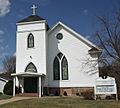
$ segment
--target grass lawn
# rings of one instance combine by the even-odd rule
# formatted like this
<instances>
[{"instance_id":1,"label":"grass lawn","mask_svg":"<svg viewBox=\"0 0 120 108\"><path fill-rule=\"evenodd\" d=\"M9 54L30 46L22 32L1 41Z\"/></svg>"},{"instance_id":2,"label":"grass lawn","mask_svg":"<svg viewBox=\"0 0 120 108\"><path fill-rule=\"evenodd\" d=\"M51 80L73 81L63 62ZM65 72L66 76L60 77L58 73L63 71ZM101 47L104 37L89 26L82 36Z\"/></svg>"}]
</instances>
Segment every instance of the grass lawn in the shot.
<instances>
[{"instance_id":1,"label":"grass lawn","mask_svg":"<svg viewBox=\"0 0 120 108\"><path fill-rule=\"evenodd\" d=\"M5 99L13 98L11 97L13 96L5 95L0 94L0 100Z\"/></svg>"},{"instance_id":2,"label":"grass lawn","mask_svg":"<svg viewBox=\"0 0 120 108\"><path fill-rule=\"evenodd\" d=\"M40 98L35 99L25 100L15 102L3 105L0 106L0 108L120 108L120 101L108 100L96 100L98 101L92 100L85 100L81 99L78 97L56 97L58 98L54 97L50 97L46 98L42 98L38 99Z\"/></svg>"}]
</instances>

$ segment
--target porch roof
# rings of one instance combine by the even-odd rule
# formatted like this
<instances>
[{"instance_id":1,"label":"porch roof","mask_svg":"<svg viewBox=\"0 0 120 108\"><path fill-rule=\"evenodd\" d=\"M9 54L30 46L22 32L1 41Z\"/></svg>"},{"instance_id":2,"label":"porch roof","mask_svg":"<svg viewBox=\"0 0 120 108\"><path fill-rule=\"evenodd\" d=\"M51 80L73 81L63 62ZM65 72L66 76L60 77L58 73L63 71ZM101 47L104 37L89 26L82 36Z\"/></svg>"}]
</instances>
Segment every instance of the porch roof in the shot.
<instances>
[{"instance_id":1,"label":"porch roof","mask_svg":"<svg viewBox=\"0 0 120 108\"><path fill-rule=\"evenodd\" d=\"M14 73L10 75L13 76L20 76L24 77L29 76L44 76L44 74L43 73L39 73L29 72L22 72L18 73Z\"/></svg>"}]
</instances>

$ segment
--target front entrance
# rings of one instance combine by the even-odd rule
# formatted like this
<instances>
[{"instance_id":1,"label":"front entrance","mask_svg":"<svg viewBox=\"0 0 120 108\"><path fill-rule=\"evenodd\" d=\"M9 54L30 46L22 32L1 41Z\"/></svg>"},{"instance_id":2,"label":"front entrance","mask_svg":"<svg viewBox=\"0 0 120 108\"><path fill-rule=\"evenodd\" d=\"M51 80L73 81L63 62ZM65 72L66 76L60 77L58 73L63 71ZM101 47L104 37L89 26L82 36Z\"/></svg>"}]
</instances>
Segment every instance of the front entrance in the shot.
<instances>
[{"instance_id":1,"label":"front entrance","mask_svg":"<svg viewBox=\"0 0 120 108\"><path fill-rule=\"evenodd\" d=\"M24 80L24 93L37 93L37 77L25 77Z\"/></svg>"}]
</instances>

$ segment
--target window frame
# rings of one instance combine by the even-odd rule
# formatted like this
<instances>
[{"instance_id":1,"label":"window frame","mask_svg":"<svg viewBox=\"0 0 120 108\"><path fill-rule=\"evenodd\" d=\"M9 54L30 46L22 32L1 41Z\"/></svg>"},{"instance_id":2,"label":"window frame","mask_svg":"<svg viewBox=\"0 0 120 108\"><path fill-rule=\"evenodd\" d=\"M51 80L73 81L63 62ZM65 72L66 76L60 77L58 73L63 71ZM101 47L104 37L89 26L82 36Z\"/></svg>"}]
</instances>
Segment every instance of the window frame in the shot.
<instances>
[{"instance_id":1,"label":"window frame","mask_svg":"<svg viewBox=\"0 0 120 108\"><path fill-rule=\"evenodd\" d=\"M62 58L61 65L61 72L62 80L68 80L69 79L68 74L68 62L65 56ZM66 73L67 74L65 79L65 72L63 68L65 67L63 65L67 66ZM64 62L64 60L65 60L65 61Z\"/></svg>"},{"instance_id":2,"label":"window frame","mask_svg":"<svg viewBox=\"0 0 120 108\"><path fill-rule=\"evenodd\" d=\"M68 62L66 57L60 52L56 55L58 56L55 56L53 63L53 80L63 80L64 81L65 80L69 80L69 76L68 67ZM55 67L56 69L55 65L55 61L57 58L59 66L58 72L59 76L59 78L57 79L55 77ZM67 69L66 76L67 74L66 78L64 78L65 72L64 74L63 67L63 61L65 58ZM62 55L62 56L61 57L61 55Z\"/></svg>"},{"instance_id":3,"label":"window frame","mask_svg":"<svg viewBox=\"0 0 120 108\"><path fill-rule=\"evenodd\" d=\"M53 78L54 80L60 80L60 63L59 63L59 60L57 56L55 58L53 63ZM58 66L56 67L56 59L58 63ZM58 73L56 73L56 70L58 71ZM56 75L58 76L56 77ZM57 69L56 69L57 68ZM58 77L58 78L57 78Z\"/></svg>"},{"instance_id":4,"label":"window frame","mask_svg":"<svg viewBox=\"0 0 120 108\"><path fill-rule=\"evenodd\" d=\"M31 62L26 66L25 71L26 72L32 72L37 73L37 69L35 65ZM31 65L35 68L32 69L36 71L29 71L27 70L31 70L27 68Z\"/></svg>"}]
</instances>

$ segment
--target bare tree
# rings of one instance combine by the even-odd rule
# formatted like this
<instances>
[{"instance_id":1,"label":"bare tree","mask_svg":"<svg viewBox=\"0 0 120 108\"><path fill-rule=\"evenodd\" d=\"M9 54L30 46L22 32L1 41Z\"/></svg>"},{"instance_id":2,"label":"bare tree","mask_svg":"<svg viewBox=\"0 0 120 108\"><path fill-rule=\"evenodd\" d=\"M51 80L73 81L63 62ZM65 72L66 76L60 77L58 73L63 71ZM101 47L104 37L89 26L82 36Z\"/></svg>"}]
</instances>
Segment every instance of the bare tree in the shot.
<instances>
[{"instance_id":1,"label":"bare tree","mask_svg":"<svg viewBox=\"0 0 120 108\"><path fill-rule=\"evenodd\" d=\"M6 72L10 73L10 74L15 72L16 68L16 57L14 56L5 56L5 57L2 62L3 64L3 71Z\"/></svg>"},{"instance_id":2,"label":"bare tree","mask_svg":"<svg viewBox=\"0 0 120 108\"><path fill-rule=\"evenodd\" d=\"M104 50L102 58L109 63L113 61L115 61L120 62L120 11L119 11L112 20L111 20L106 17L98 17L99 20L101 24L102 28L102 30L96 32L97 37L99 38L100 44Z\"/></svg>"}]
</instances>

